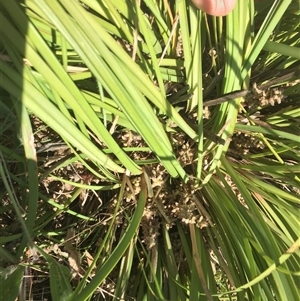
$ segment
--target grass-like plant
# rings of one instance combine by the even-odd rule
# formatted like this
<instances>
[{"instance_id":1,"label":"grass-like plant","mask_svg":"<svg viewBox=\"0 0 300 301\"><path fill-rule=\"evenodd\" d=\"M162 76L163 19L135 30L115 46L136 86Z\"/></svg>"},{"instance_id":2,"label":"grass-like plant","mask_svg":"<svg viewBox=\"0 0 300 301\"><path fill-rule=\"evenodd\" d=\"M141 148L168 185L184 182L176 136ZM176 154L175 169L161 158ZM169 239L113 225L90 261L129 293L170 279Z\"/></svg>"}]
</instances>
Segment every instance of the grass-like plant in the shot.
<instances>
[{"instance_id":1,"label":"grass-like plant","mask_svg":"<svg viewBox=\"0 0 300 301\"><path fill-rule=\"evenodd\" d=\"M192 300L297 300L299 269L299 117L299 40L299 3L295 0L256 1L238 0L235 9L226 17L212 17L199 10L189 0L113 0L14 0L8 1L0 0L1 36L0 100L1 136L0 147L1 207L0 253L1 257L0 300L42 300L43 294L55 300Z\"/></svg>"}]
</instances>

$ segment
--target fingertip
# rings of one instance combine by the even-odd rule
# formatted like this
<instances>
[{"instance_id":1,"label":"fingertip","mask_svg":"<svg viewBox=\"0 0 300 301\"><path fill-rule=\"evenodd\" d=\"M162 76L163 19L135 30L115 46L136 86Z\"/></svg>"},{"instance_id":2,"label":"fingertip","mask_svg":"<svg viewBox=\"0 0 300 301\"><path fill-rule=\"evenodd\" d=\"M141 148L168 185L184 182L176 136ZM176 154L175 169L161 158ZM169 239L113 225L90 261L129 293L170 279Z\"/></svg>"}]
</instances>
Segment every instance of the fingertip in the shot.
<instances>
[{"instance_id":1,"label":"fingertip","mask_svg":"<svg viewBox=\"0 0 300 301\"><path fill-rule=\"evenodd\" d=\"M198 8L202 10L206 13L210 15L217 16L224 16L230 13L234 8L236 4L236 0L192 0L193 4Z\"/></svg>"}]
</instances>

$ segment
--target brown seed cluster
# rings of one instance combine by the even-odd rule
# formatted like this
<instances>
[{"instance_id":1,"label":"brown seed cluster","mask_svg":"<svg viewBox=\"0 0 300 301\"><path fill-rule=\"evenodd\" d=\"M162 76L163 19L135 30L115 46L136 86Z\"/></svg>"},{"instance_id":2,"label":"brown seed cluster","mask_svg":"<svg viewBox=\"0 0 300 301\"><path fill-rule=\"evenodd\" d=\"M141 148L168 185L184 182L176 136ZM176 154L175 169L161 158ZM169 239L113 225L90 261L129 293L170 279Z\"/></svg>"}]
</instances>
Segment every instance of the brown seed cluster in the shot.
<instances>
[{"instance_id":1,"label":"brown seed cluster","mask_svg":"<svg viewBox=\"0 0 300 301\"><path fill-rule=\"evenodd\" d=\"M157 212L155 212L149 205L145 208L143 217L141 222L142 234L142 238L144 243L145 243L147 250L151 250L157 243L157 238L159 234L160 224L158 217L156 216Z\"/></svg>"},{"instance_id":2,"label":"brown seed cluster","mask_svg":"<svg viewBox=\"0 0 300 301\"><path fill-rule=\"evenodd\" d=\"M283 88L279 87L277 87L265 90L261 90L257 88L256 84L254 84L252 88L252 93L248 94L245 100L245 106L252 109L255 108L269 106L267 105L273 106L276 104L280 104L285 97L286 99L286 97L283 93Z\"/></svg>"},{"instance_id":3,"label":"brown seed cluster","mask_svg":"<svg viewBox=\"0 0 300 301\"><path fill-rule=\"evenodd\" d=\"M127 130L122 134L121 138L124 147L135 147L140 146L140 145L142 141L142 137L138 134L130 130Z\"/></svg>"},{"instance_id":4,"label":"brown seed cluster","mask_svg":"<svg viewBox=\"0 0 300 301\"><path fill-rule=\"evenodd\" d=\"M179 33L177 41L176 49L176 53L177 57L182 57L183 55L183 45L181 33L181 30L179 30Z\"/></svg>"},{"instance_id":5,"label":"brown seed cluster","mask_svg":"<svg viewBox=\"0 0 300 301\"><path fill-rule=\"evenodd\" d=\"M141 179L140 177L133 177L131 180L131 187L127 186L124 192L124 200L125 198L126 202L129 202L135 199L135 196L138 195L141 189L140 185Z\"/></svg>"},{"instance_id":6,"label":"brown seed cluster","mask_svg":"<svg viewBox=\"0 0 300 301\"><path fill-rule=\"evenodd\" d=\"M203 118L204 119L210 119L211 115L211 112L210 107L205 106L204 108L203 106L203 112L202 110Z\"/></svg>"},{"instance_id":7,"label":"brown seed cluster","mask_svg":"<svg viewBox=\"0 0 300 301\"><path fill-rule=\"evenodd\" d=\"M229 175L225 175L225 179L228 184L232 190L233 192L236 196L240 203L244 205L247 209L248 208L247 204L246 204L244 199L242 195L236 185L233 181Z\"/></svg>"},{"instance_id":8,"label":"brown seed cluster","mask_svg":"<svg viewBox=\"0 0 300 301\"><path fill-rule=\"evenodd\" d=\"M255 152L263 150L265 147L264 143L260 140L259 140L257 136L242 132L239 131L232 136L232 139L230 147L231 148L238 154L242 154L245 155L249 153L250 151L254 151Z\"/></svg>"},{"instance_id":9,"label":"brown seed cluster","mask_svg":"<svg viewBox=\"0 0 300 301\"><path fill-rule=\"evenodd\" d=\"M181 166L185 166L190 165L193 163L195 154L196 152L196 146L194 142L187 139L184 133L175 133L171 135L171 139L176 153L178 157L178 161L180 162Z\"/></svg>"}]
</instances>

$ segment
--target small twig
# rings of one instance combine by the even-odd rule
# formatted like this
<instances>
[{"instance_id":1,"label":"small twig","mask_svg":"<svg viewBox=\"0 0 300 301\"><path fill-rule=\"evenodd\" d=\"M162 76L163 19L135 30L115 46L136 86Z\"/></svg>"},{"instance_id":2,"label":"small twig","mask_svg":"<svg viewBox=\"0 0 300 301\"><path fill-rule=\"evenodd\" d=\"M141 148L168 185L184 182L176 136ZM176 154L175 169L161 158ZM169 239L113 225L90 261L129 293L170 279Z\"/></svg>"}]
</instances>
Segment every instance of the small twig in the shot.
<instances>
[{"instance_id":1,"label":"small twig","mask_svg":"<svg viewBox=\"0 0 300 301\"><path fill-rule=\"evenodd\" d=\"M169 38L166 44L162 54L158 63L158 65L159 67L167 51L167 49L172 39L173 34L174 35L177 25L179 21L179 15L176 15L172 28Z\"/></svg>"},{"instance_id":2,"label":"small twig","mask_svg":"<svg viewBox=\"0 0 300 301\"><path fill-rule=\"evenodd\" d=\"M279 72L279 76L280 74L284 74L274 79L269 81L264 84L258 86L257 88L261 90L264 89L266 90L267 89L275 85L286 81L291 79L292 78L298 78L299 80L300 75L300 71L299 66L297 69L287 73L286 74L287 70L282 71L284 72Z\"/></svg>"},{"instance_id":3,"label":"small twig","mask_svg":"<svg viewBox=\"0 0 300 301\"><path fill-rule=\"evenodd\" d=\"M68 145L66 143L62 142L51 142L53 143L49 143L45 144L39 148L36 148L36 152L38 153L51 152L59 150L67 149L68 147Z\"/></svg>"},{"instance_id":4,"label":"small twig","mask_svg":"<svg viewBox=\"0 0 300 301\"><path fill-rule=\"evenodd\" d=\"M212 100L206 101L202 105L206 107L213 106L224 103L230 101L231 101L237 98L244 97L252 93L253 93L253 89L244 89L246 90L241 90L230 92ZM270 88L270 87L295 77L300 77L300 70L295 70L291 72L275 79L267 82L267 83L257 86L256 90L257 89L260 90L266 90ZM254 88L255 84L253 84Z\"/></svg>"},{"instance_id":5,"label":"small twig","mask_svg":"<svg viewBox=\"0 0 300 301\"><path fill-rule=\"evenodd\" d=\"M206 98L212 91L216 86L219 81L221 81L222 78L224 74L224 68L223 68L219 70L217 76L215 76L209 85L204 89L203 93L203 97Z\"/></svg>"},{"instance_id":6,"label":"small twig","mask_svg":"<svg viewBox=\"0 0 300 301\"><path fill-rule=\"evenodd\" d=\"M225 94L220 97L216 98L212 100L206 101L202 104L206 107L213 106L224 103L230 101L231 101L237 98L244 97L251 92L249 91L251 90L238 90L240 91L235 91Z\"/></svg>"},{"instance_id":7,"label":"small twig","mask_svg":"<svg viewBox=\"0 0 300 301\"><path fill-rule=\"evenodd\" d=\"M117 125L119 118L118 114L116 117L115 115L115 117L112 124L110 129L109 132L111 135L113 134Z\"/></svg>"}]
</instances>

